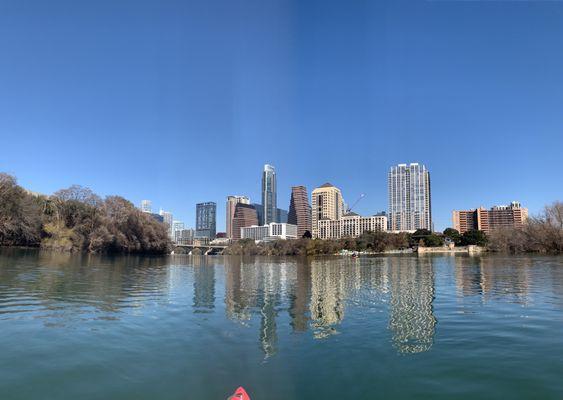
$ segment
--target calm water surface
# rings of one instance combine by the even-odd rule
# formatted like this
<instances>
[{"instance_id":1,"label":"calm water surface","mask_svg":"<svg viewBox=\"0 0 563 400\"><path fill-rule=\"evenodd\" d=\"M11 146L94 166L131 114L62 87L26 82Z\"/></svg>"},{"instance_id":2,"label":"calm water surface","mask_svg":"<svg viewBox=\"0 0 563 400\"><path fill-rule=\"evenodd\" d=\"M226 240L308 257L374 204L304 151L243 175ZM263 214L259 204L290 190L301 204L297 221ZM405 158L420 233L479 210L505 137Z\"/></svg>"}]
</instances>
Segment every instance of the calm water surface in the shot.
<instances>
[{"instance_id":1,"label":"calm water surface","mask_svg":"<svg viewBox=\"0 0 563 400\"><path fill-rule=\"evenodd\" d=\"M173 256L167 258L75 256L3 248L0 252L0 399L224 399L238 384L246 387L254 399L406 399L415 398L460 399L563 399L563 258L543 256L452 256L299 259Z\"/></svg>"}]
</instances>

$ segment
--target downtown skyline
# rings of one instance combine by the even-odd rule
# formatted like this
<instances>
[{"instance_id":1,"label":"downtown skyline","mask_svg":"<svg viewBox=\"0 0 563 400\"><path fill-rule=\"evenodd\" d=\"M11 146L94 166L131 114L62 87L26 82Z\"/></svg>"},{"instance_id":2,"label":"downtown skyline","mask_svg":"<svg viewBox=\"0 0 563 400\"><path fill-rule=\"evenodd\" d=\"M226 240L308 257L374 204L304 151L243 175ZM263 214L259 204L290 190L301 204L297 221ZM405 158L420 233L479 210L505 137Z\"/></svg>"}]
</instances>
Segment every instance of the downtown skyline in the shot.
<instances>
[{"instance_id":1,"label":"downtown skyline","mask_svg":"<svg viewBox=\"0 0 563 400\"><path fill-rule=\"evenodd\" d=\"M387 169L394 164L419 162L432 172L432 218L436 231L451 225L451 210L521 201L534 216L546 205L563 198L559 162L563 139L561 112L563 97L562 5L552 2L413 2L406 7L393 0L352 4L344 1L252 4L219 0L214 8L199 7L197 2L140 0L132 10L124 4L105 2L83 3L54 0L47 6L34 0L25 3L6 1L0 14L0 47L4 59L0 66L0 137L3 148L0 170L17 176L20 184L32 191L48 194L73 184L83 185L102 195L118 194L138 205L142 199L151 199L154 211L163 208L191 227L195 218L195 203L216 201L218 230L225 231L225 197L230 194L248 195L253 203L261 203L260 174L265 162L276 166L278 207L288 209L292 185L304 185L310 190L329 181L340 189L349 203L365 192L356 212L366 216L387 208Z\"/></svg>"},{"instance_id":2,"label":"downtown skyline","mask_svg":"<svg viewBox=\"0 0 563 400\"><path fill-rule=\"evenodd\" d=\"M241 189L236 191L237 195L225 193L223 197L218 199L211 199L201 196L195 197L202 200L190 205L186 205L177 210L167 206L154 206L160 202L155 202L152 198L163 198L159 196L147 196L134 200L121 193L98 194L103 196L115 194L123 197L133 202L135 206L141 209L145 206L145 202L149 201L153 213L170 214L174 222L182 222L186 229L196 229L196 209L198 204L211 202L216 203L216 232L226 232L226 212L225 202L232 196L241 196L247 198L251 204L261 204L263 170L266 165L276 168L276 180L279 178L278 171L274 163L265 163L258 168L259 174L257 181L258 190L256 195L248 195L254 191ZM384 174L385 180L380 184L383 195L382 204L374 206L369 200L371 192L367 191L356 196L363 199L354 208L354 212L367 216L374 215L382 211L389 213L388 189L389 170L397 165L388 166ZM435 231L442 231L448 227L453 227L452 218L452 211L463 208L453 205L446 210L435 210L434 199L435 172L429 168L428 169L432 174L432 223ZM292 186L301 186L299 182L286 187L277 187L277 209L289 210ZM346 206L351 206L356 198L342 190L342 198ZM308 186L304 185L308 193L309 206L312 200L312 191L323 186L320 184ZM509 202L513 200L506 200L502 199L488 203L479 202L480 206L484 204L499 204L503 202ZM446 220L438 222L435 215L445 214ZM541 205L537 212L540 212L544 205L550 204L551 200L546 200L545 204ZM338 189L347 186L335 184ZM97 191L88 185L80 184L84 186ZM380 199L382 193L378 193L376 197ZM37 192L48 195L53 193ZM475 208L470 204L466 208ZM287 202L284 196L287 191ZM530 216L535 214L530 210ZM190 207L194 210L190 214ZM407 165L412 163L406 160ZM400 161L399 165L405 163ZM25 189L34 190L27 187Z\"/></svg>"}]
</instances>

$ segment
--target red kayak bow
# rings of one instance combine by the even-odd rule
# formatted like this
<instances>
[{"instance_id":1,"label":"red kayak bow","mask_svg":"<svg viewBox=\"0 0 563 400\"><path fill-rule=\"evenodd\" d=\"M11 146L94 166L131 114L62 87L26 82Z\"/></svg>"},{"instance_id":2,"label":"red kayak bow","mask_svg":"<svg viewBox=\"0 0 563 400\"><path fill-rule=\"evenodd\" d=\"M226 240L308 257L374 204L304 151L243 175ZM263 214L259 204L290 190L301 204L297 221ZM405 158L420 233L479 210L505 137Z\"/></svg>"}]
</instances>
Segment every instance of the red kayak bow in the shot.
<instances>
[{"instance_id":1,"label":"red kayak bow","mask_svg":"<svg viewBox=\"0 0 563 400\"><path fill-rule=\"evenodd\" d=\"M227 400L251 400L244 388L240 387L235 391L235 393Z\"/></svg>"}]
</instances>

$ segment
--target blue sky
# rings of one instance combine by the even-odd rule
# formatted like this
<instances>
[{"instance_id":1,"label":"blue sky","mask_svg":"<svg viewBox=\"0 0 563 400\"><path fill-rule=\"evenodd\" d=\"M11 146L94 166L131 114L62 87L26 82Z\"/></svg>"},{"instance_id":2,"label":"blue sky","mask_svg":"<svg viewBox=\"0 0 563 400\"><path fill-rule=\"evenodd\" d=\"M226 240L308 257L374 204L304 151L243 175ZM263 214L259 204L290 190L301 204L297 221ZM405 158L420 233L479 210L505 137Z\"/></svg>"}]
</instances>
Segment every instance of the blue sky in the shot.
<instances>
[{"instance_id":1,"label":"blue sky","mask_svg":"<svg viewBox=\"0 0 563 400\"><path fill-rule=\"evenodd\" d=\"M15 174L23 186L46 194L78 182L102 195L119 194L138 204L145 197L193 227L196 201L218 202L218 229L224 230L224 201L227 194L245 194L259 202L261 168L265 162L277 166L280 207L287 208L291 185L305 184L309 190L327 181L341 188L347 201L352 202L362 193L367 194L355 211L368 215L387 208L386 175L390 164L423 162L431 171L433 217L437 230L450 226L451 210L521 201L533 214L554 200L563 200L561 157L563 146L563 1L320 1L208 0L186 1L138 0L84 1L0 0L0 170Z\"/></svg>"}]
</instances>

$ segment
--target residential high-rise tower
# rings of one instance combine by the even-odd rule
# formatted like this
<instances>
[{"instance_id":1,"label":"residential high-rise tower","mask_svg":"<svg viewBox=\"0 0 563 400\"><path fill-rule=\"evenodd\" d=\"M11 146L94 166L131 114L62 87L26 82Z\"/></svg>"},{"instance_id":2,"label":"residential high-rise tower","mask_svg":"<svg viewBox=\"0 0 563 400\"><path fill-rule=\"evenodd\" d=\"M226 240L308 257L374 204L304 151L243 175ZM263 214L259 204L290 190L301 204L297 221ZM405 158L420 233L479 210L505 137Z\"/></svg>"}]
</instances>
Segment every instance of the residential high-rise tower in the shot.
<instances>
[{"instance_id":1,"label":"residential high-rise tower","mask_svg":"<svg viewBox=\"0 0 563 400\"><path fill-rule=\"evenodd\" d=\"M267 164L264 166L262 178L262 195L263 217L263 223L266 224L277 221L277 188L275 167Z\"/></svg>"},{"instance_id":2,"label":"residential high-rise tower","mask_svg":"<svg viewBox=\"0 0 563 400\"><path fill-rule=\"evenodd\" d=\"M414 231L418 229L425 229L432 230L431 203L430 178L429 172L425 166L417 163L408 164L400 164L396 166L392 166L388 174L388 192L389 210L388 217L390 231Z\"/></svg>"}]
</instances>

